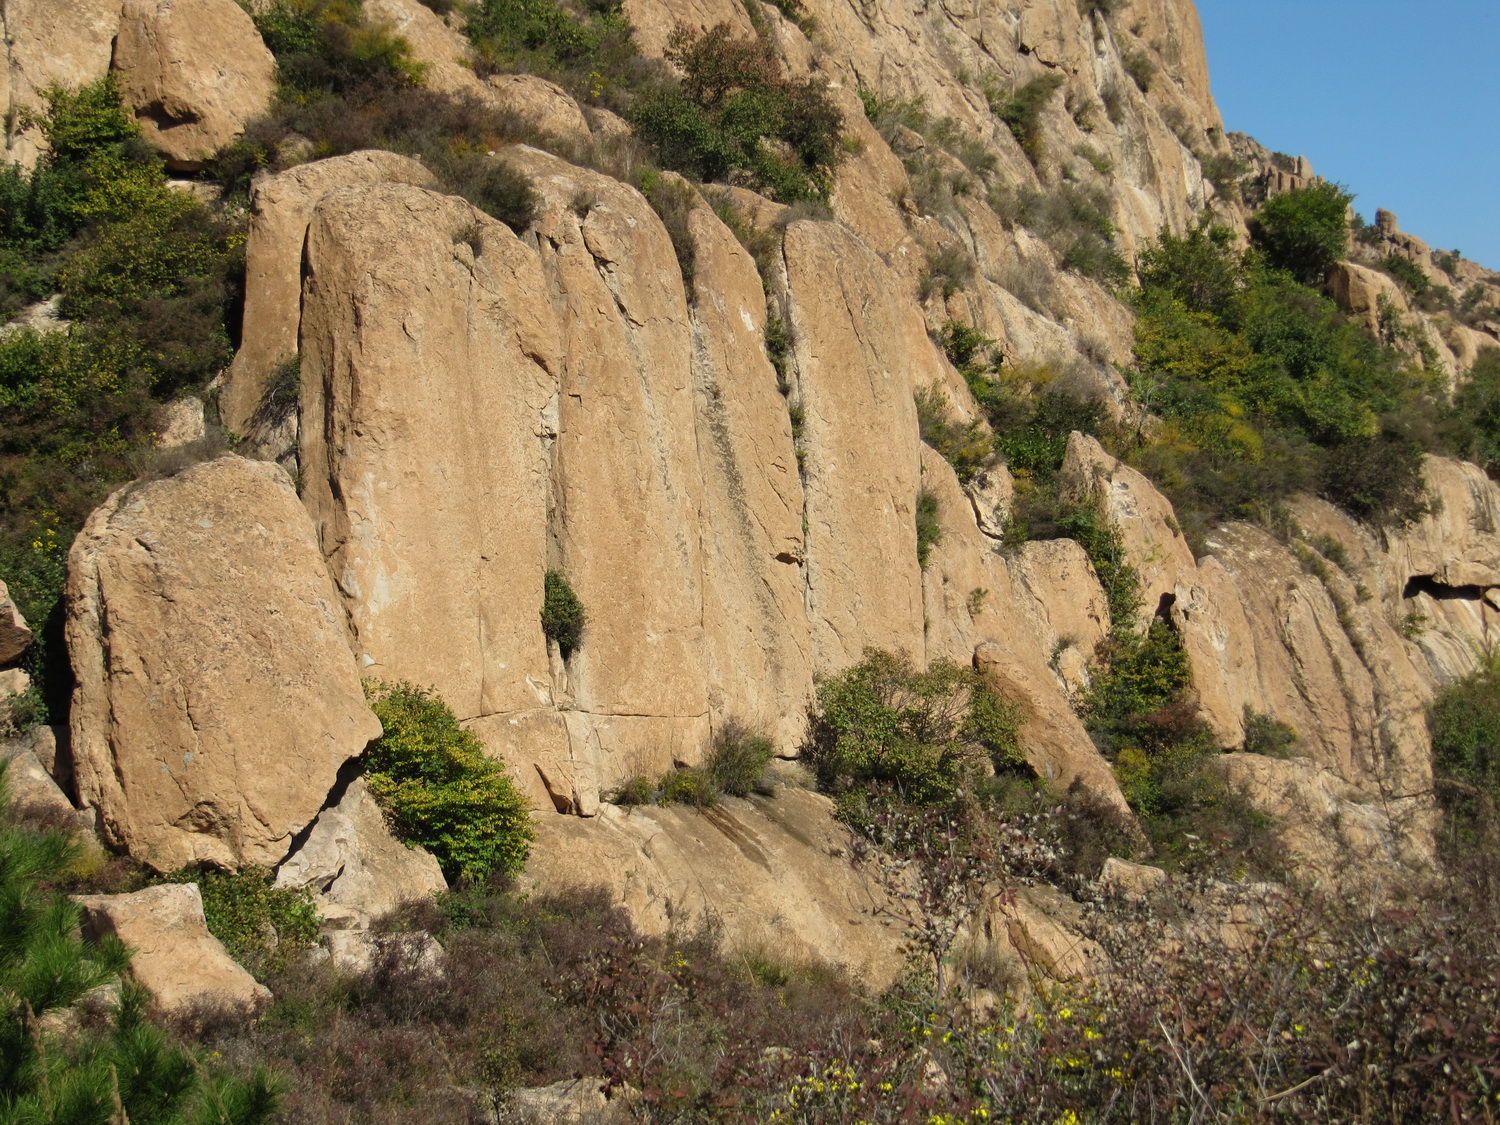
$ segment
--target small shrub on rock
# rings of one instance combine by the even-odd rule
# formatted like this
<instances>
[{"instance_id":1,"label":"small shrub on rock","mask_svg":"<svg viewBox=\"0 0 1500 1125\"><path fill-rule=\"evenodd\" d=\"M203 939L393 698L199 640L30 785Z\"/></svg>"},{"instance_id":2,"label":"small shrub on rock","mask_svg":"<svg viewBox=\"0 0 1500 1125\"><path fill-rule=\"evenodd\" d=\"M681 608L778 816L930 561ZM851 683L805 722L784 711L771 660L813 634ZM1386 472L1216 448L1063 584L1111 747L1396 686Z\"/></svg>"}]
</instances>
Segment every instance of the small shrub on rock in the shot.
<instances>
[{"instance_id":1,"label":"small shrub on rock","mask_svg":"<svg viewBox=\"0 0 1500 1125\"><path fill-rule=\"evenodd\" d=\"M549 569L544 576L544 601L541 613L541 621L544 634L550 639L556 641L565 659L581 642L587 619L586 611L564 574L560 570Z\"/></svg>"},{"instance_id":2,"label":"small shrub on rock","mask_svg":"<svg viewBox=\"0 0 1500 1125\"><path fill-rule=\"evenodd\" d=\"M718 801L718 790L707 770L693 767L681 767L662 775L657 787L657 802L663 806L683 804L702 809L714 806Z\"/></svg>"},{"instance_id":3,"label":"small shrub on rock","mask_svg":"<svg viewBox=\"0 0 1500 1125\"><path fill-rule=\"evenodd\" d=\"M716 790L726 795L743 798L765 789L765 775L775 751L772 741L738 720L729 720L715 733L703 769Z\"/></svg>"},{"instance_id":4,"label":"small shrub on rock","mask_svg":"<svg viewBox=\"0 0 1500 1125\"><path fill-rule=\"evenodd\" d=\"M264 868L248 867L238 872L184 870L165 877L165 883L197 883L202 897L205 917L210 932L223 943L230 955L260 979L285 968L294 954L312 947L318 936L318 917L309 889L276 888L273 874Z\"/></svg>"},{"instance_id":5,"label":"small shrub on rock","mask_svg":"<svg viewBox=\"0 0 1500 1125\"><path fill-rule=\"evenodd\" d=\"M367 696L385 732L366 749L364 759L370 791L381 805L397 837L431 851L449 880L515 876L523 866L533 835L528 804L498 761L486 756L480 738L459 726L452 710L429 690L405 683L389 684L368 683Z\"/></svg>"}]
</instances>

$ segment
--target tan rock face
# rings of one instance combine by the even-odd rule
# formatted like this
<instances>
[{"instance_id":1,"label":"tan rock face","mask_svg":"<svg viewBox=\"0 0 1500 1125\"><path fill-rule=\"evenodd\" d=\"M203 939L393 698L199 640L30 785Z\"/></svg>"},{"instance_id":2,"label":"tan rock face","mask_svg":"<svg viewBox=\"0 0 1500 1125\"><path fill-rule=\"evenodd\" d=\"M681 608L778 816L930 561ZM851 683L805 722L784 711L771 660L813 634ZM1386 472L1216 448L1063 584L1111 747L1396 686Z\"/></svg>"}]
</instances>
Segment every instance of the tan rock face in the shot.
<instances>
[{"instance_id":1,"label":"tan rock face","mask_svg":"<svg viewBox=\"0 0 1500 1125\"><path fill-rule=\"evenodd\" d=\"M900 971L902 931L871 914L881 903L873 888L850 876L847 831L831 818L832 802L819 795L788 788L772 799L732 800L712 810L645 807L629 811L608 805L592 820L544 815L524 878L525 886L543 891L601 886L628 911L636 927L646 934L662 934L710 916L723 920L725 939L736 949L770 949L789 961L817 959L861 970L872 987L880 987Z\"/></svg>"},{"instance_id":2,"label":"tan rock face","mask_svg":"<svg viewBox=\"0 0 1500 1125\"><path fill-rule=\"evenodd\" d=\"M84 914L84 934L94 941L109 935L119 939L133 951L129 973L150 992L156 1007L167 1017L192 1017L226 1009L251 1014L270 1002L272 994L229 956L221 943L208 932L198 884L165 884L127 895L75 896Z\"/></svg>"},{"instance_id":3,"label":"tan rock face","mask_svg":"<svg viewBox=\"0 0 1500 1125\"><path fill-rule=\"evenodd\" d=\"M0 69L0 87L5 91L7 157L31 169L46 145L39 131L9 113L22 107L41 108L45 103L44 92L55 85L72 90L94 82L108 72L120 23L122 0L9 0L0 16L7 65Z\"/></svg>"},{"instance_id":4,"label":"tan rock face","mask_svg":"<svg viewBox=\"0 0 1500 1125\"><path fill-rule=\"evenodd\" d=\"M244 436L253 432L267 381L277 366L297 356L302 294L302 260L307 231L315 207L326 195L341 188L385 182L429 184L432 176L419 162L388 152L365 151L304 165L256 181L252 187L250 224L246 245L246 286L250 297L246 303L240 347L229 370L219 403L225 427Z\"/></svg>"},{"instance_id":5,"label":"tan rock face","mask_svg":"<svg viewBox=\"0 0 1500 1125\"><path fill-rule=\"evenodd\" d=\"M325 928L365 928L374 919L406 902L429 898L448 889L436 858L421 848L409 847L393 837L363 777L355 779L337 805L322 811L306 839L277 870L276 886L311 889Z\"/></svg>"},{"instance_id":6,"label":"tan rock face","mask_svg":"<svg viewBox=\"0 0 1500 1125\"><path fill-rule=\"evenodd\" d=\"M187 469L176 477L122 489L93 514L74 544L69 557L67 638L77 684L71 709L72 747L79 799L98 810L103 837L160 871L200 861L234 868L243 863L276 864L294 835L317 814L340 766L380 733L379 723L365 705L339 605L307 517L285 473L275 466L228 456Z\"/></svg>"},{"instance_id":7,"label":"tan rock face","mask_svg":"<svg viewBox=\"0 0 1500 1125\"><path fill-rule=\"evenodd\" d=\"M534 75L511 74L490 76L484 83L487 97L499 105L514 112L532 128L555 137L586 141L592 136L589 124L577 102L556 84Z\"/></svg>"},{"instance_id":8,"label":"tan rock face","mask_svg":"<svg viewBox=\"0 0 1500 1125\"><path fill-rule=\"evenodd\" d=\"M4 582L0 580L0 665L7 664L16 659L28 648L33 638L32 631L15 605Z\"/></svg>"},{"instance_id":9,"label":"tan rock face","mask_svg":"<svg viewBox=\"0 0 1500 1125\"><path fill-rule=\"evenodd\" d=\"M145 140L162 152L171 167L187 170L201 168L208 157L239 135L250 120L266 112L275 90L275 62L246 11L232 0L125 0L113 61L123 105L135 111Z\"/></svg>"},{"instance_id":10,"label":"tan rock face","mask_svg":"<svg viewBox=\"0 0 1500 1125\"><path fill-rule=\"evenodd\" d=\"M924 648L921 575L916 556L915 509L920 480L914 388L941 379L941 360L910 303L898 300L899 290L880 259L848 231L829 223L798 222L786 231L785 258L790 318L794 336L795 398L804 411L808 605L816 671L832 674L858 661L867 646L916 655Z\"/></svg>"}]
</instances>

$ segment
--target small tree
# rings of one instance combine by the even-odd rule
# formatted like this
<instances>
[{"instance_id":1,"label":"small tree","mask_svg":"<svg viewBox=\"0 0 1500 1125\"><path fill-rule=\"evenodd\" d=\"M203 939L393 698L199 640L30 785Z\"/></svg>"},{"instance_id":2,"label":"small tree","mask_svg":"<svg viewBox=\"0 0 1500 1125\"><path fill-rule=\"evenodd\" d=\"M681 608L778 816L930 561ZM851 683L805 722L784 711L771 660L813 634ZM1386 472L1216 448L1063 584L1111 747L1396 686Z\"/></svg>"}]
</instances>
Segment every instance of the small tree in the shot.
<instances>
[{"instance_id":1,"label":"small tree","mask_svg":"<svg viewBox=\"0 0 1500 1125\"><path fill-rule=\"evenodd\" d=\"M1329 268L1345 254L1350 227L1348 209L1353 197L1335 183L1323 182L1301 189L1282 193L1267 201L1254 215L1250 224L1252 238L1271 266L1287 271L1303 284L1316 285L1321 283Z\"/></svg>"},{"instance_id":2,"label":"small tree","mask_svg":"<svg viewBox=\"0 0 1500 1125\"><path fill-rule=\"evenodd\" d=\"M544 576L544 601L541 613L541 621L544 635L557 642L565 659L580 644L587 617L586 611L565 575L560 571L550 568Z\"/></svg>"}]
</instances>

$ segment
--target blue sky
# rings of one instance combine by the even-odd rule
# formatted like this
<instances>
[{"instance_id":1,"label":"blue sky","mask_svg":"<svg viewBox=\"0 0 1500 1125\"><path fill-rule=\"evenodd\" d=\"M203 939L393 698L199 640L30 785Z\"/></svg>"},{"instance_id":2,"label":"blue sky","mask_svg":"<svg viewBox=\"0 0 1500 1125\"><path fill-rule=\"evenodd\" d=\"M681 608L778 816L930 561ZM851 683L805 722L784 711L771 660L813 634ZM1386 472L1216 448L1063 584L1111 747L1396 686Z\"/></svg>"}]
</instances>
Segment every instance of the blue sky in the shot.
<instances>
[{"instance_id":1,"label":"blue sky","mask_svg":"<svg viewBox=\"0 0 1500 1125\"><path fill-rule=\"evenodd\" d=\"M1307 156L1317 172L1356 193L1355 208L1371 221L1377 207L1397 213L1402 229L1441 249L1459 249L1468 258L1500 271L1500 0L1196 0L1204 28L1213 91L1228 130L1247 132L1272 150Z\"/></svg>"}]
</instances>

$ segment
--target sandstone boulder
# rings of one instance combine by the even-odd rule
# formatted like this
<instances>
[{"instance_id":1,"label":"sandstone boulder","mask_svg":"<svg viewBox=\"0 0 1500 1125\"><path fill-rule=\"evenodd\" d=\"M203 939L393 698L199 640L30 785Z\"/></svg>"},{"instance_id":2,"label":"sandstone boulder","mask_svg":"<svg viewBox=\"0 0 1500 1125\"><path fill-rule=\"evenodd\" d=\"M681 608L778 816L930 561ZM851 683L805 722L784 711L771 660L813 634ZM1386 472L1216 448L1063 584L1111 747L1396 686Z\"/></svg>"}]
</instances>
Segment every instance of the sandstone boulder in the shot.
<instances>
[{"instance_id":1,"label":"sandstone boulder","mask_svg":"<svg viewBox=\"0 0 1500 1125\"><path fill-rule=\"evenodd\" d=\"M441 945L431 934L421 931L406 933L372 933L361 930L337 930L324 935L322 944L335 968L346 975L361 976L379 968L389 968L425 977L435 985L440 984L444 974L446 955Z\"/></svg>"},{"instance_id":2,"label":"sandstone boulder","mask_svg":"<svg viewBox=\"0 0 1500 1125\"><path fill-rule=\"evenodd\" d=\"M514 113L533 129L553 137L586 142L592 135L589 122L579 105L563 88L534 74L491 75L485 82L486 95L491 100Z\"/></svg>"},{"instance_id":3,"label":"sandstone boulder","mask_svg":"<svg viewBox=\"0 0 1500 1125\"><path fill-rule=\"evenodd\" d=\"M292 168L277 175L260 178L252 185L250 226L246 244L246 298L241 345L232 363L219 402L225 428L242 435L252 435L269 379L278 366L297 356L302 294L301 267L308 226L315 207L326 195L341 188L384 182L431 183L431 175L418 161L385 151L362 151Z\"/></svg>"},{"instance_id":4,"label":"sandstone boulder","mask_svg":"<svg viewBox=\"0 0 1500 1125\"><path fill-rule=\"evenodd\" d=\"M9 591L4 582L0 579L0 665L7 664L17 659L31 644L33 637L32 631L11 598Z\"/></svg>"},{"instance_id":5,"label":"sandstone boulder","mask_svg":"<svg viewBox=\"0 0 1500 1125\"><path fill-rule=\"evenodd\" d=\"M730 800L713 809L601 806L599 815L589 820L543 814L522 883L537 891L603 888L613 902L623 906L640 932L653 935L691 927L710 917L723 921L725 940L738 949L765 949L786 960L820 960L862 972L874 988L888 983L901 968L901 927L877 914L884 901L878 889L852 874L847 856L848 832L833 819L830 799L804 790L786 789L773 798Z\"/></svg>"},{"instance_id":6,"label":"sandstone boulder","mask_svg":"<svg viewBox=\"0 0 1500 1125\"><path fill-rule=\"evenodd\" d=\"M307 837L277 870L276 886L311 889L325 927L337 929L366 928L373 919L408 901L430 897L448 889L436 859L423 849L405 845L393 837L363 777L352 781L338 805L321 812Z\"/></svg>"},{"instance_id":7,"label":"sandstone boulder","mask_svg":"<svg viewBox=\"0 0 1500 1125\"><path fill-rule=\"evenodd\" d=\"M44 92L53 87L76 89L96 81L108 73L120 22L122 0L8 0L0 17L3 28L4 67L0 67L0 88L7 111L24 108L41 109L45 103ZM6 122L8 158L30 170L46 147L40 131L20 115L7 112Z\"/></svg>"},{"instance_id":8,"label":"sandstone boulder","mask_svg":"<svg viewBox=\"0 0 1500 1125\"><path fill-rule=\"evenodd\" d=\"M232 0L125 0L112 62L123 105L135 111L145 140L162 152L171 167L186 170L201 168L210 156L239 135L250 120L265 113L275 92L275 60L260 37L248 13Z\"/></svg>"},{"instance_id":9,"label":"sandstone boulder","mask_svg":"<svg viewBox=\"0 0 1500 1125\"><path fill-rule=\"evenodd\" d=\"M0 743L0 762L6 763L5 780L14 807L29 817L37 818L47 822L85 828L90 827L90 818L78 812L40 761L28 737Z\"/></svg>"},{"instance_id":10,"label":"sandstone boulder","mask_svg":"<svg viewBox=\"0 0 1500 1125\"><path fill-rule=\"evenodd\" d=\"M507 1099L510 1116L522 1125L614 1125L631 1120L628 1094L617 1090L612 1097L606 1097L607 1080L597 1077L584 1077L566 1080L544 1087L523 1088L512 1091Z\"/></svg>"},{"instance_id":11,"label":"sandstone boulder","mask_svg":"<svg viewBox=\"0 0 1500 1125\"><path fill-rule=\"evenodd\" d=\"M270 1001L271 993L230 957L220 942L209 931L204 917L202 899L197 884L167 884L124 895L75 896L84 914L84 934L93 941L112 935L132 950L130 974L150 992L157 1008L169 1018L188 1019L224 1010L251 1015Z\"/></svg>"},{"instance_id":12,"label":"sandstone boulder","mask_svg":"<svg viewBox=\"0 0 1500 1125\"><path fill-rule=\"evenodd\" d=\"M379 723L365 705L339 602L315 540L313 527L283 469L226 455L166 479L122 488L91 516L69 552L66 629L76 682L71 713L73 762L80 801L98 810L105 839L161 871L201 861L232 868L248 862L272 866L282 859L293 836L317 815L340 767L380 733Z\"/></svg>"},{"instance_id":13,"label":"sandstone boulder","mask_svg":"<svg viewBox=\"0 0 1500 1125\"><path fill-rule=\"evenodd\" d=\"M1128 862L1115 857L1110 857L1105 861L1098 885L1107 892L1135 899L1143 899L1166 887L1169 881L1167 874L1162 868Z\"/></svg>"}]
</instances>

